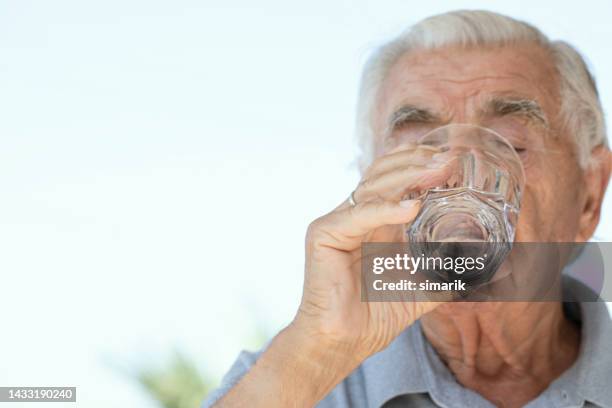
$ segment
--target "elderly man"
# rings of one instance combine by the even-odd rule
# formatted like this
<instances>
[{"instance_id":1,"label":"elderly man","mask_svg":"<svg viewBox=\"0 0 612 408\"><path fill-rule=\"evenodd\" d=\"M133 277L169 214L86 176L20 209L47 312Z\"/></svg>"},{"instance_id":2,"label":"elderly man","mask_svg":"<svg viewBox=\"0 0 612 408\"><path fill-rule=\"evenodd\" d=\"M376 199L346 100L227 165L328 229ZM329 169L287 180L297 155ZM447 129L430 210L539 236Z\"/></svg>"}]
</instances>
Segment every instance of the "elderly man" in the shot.
<instances>
[{"instance_id":1,"label":"elderly man","mask_svg":"<svg viewBox=\"0 0 612 408\"><path fill-rule=\"evenodd\" d=\"M552 42L532 26L495 13L463 10L423 20L374 54L364 70L357 122L363 150L363 179L349 199L311 224L306 237L305 280L301 305L292 323L279 333L260 354L243 353L204 406L235 407L395 407L404 406L427 407L567 407L612 407L612 326L604 303L546 302L483 302L479 303L387 302L362 302L360 295L359 258L361 243L384 231L413 220L419 209L418 201L402 200L424 175L435 172L442 166L427 152L402 141L448 123L471 123L494 129L508 137L521 157L526 178L515 241L534 242L587 242L598 224L601 205L612 167L612 157L606 143L603 116L594 81L579 54L564 42ZM570 283L567 292L575 290Z\"/></svg>"}]
</instances>

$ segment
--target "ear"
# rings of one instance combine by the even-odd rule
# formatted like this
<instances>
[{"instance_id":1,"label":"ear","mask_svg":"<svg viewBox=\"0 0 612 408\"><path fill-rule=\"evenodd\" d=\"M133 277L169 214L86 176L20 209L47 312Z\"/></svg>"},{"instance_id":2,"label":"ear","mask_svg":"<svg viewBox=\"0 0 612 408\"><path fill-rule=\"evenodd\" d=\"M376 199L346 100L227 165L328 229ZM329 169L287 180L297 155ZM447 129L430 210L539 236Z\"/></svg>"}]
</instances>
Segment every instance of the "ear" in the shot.
<instances>
[{"instance_id":1,"label":"ear","mask_svg":"<svg viewBox=\"0 0 612 408\"><path fill-rule=\"evenodd\" d=\"M605 146L599 146L592 150L588 166L583 175L583 181L585 188L585 193L583 199L580 203L582 208L579 225L579 230L576 237L576 241L581 242L586 241L591 238L599 222L602 203L610 177L612 169L612 152Z\"/></svg>"}]
</instances>

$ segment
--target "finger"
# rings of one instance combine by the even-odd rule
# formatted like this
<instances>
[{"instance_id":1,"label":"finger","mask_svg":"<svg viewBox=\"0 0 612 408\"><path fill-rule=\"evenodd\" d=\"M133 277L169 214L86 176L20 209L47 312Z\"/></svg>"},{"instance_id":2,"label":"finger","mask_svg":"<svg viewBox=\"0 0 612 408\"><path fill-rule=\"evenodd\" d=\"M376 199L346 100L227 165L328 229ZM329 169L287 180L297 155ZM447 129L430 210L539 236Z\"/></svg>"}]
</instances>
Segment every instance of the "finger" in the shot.
<instances>
[{"instance_id":1,"label":"finger","mask_svg":"<svg viewBox=\"0 0 612 408\"><path fill-rule=\"evenodd\" d=\"M332 212L313 223L312 228L309 232L311 244L324 246L346 251L350 251L359 247L366 234L385 225L396 225L411 222L418 214L420 203L415 200L407 200L400 202L380 201L359 203L355 206Z\"/></svg>"},{"instance_id":2,"label":"finger","mask_svg":"<svg viewBox=\"0 0 612 408\"><path fill-rule=\"evenodd\" d=\"M410 192L415 192L442 185L450 177L451 173L448 163L430 163L428 167L418 166L411 166L384 173L375 178L363 180L353 194L356 202L365 202L379 199L388 200L399 200L405 196Z\"/></svg>"},{"instance_id":3,"label":"finger","mask_svg":"<svg viewBox=\"0 0 612 408\"><path fill-rule=\"evenodd\" d=\"M373 176L390 171L396 168L403 167L407 165L426 165L432 161L443 161L436 158L440 151L437 147L425 146L410 146L404 148L401 150L395 150L374 160L374 161L364 173L365 177Z\"/></svg>"},{"instance_id":4,"label":"finger","mask_svg":"<svg viewBox=\"0 0 612 408\"><path fill-rule=\"evenodd\" d=\"M442 165L449 159L442 154L439 148L425 145L421 146L411 145L403 145L391 151L386 155L378 158L365 172L362 180L367 180L398 169L406 169L411 166L421 166L433 169ZM348 198L333 209L335 211L353 206ZM368 199L374 197L383 198L383 195L367 194ZM392 194L388 197L397 197L397 194Z\"/></svg>"},{"instance_id":5,"label":"finger","mask_svg":"<svg viewBox=\"0 0 612 408\"><path fill-rule=\"evenodd\" d=\"M362 180L356 189L351 193L355 203L382 200L397 201L406 197L409 192L419 192L426 189L443 185L452 174L447 163L430 163L428 167L418 166L410 166L388 172L381 175L377 178ZM354 205L350 200L350 196L333 210L335 211L342 210L350 207Z\"/></svg>"}]
</instances>

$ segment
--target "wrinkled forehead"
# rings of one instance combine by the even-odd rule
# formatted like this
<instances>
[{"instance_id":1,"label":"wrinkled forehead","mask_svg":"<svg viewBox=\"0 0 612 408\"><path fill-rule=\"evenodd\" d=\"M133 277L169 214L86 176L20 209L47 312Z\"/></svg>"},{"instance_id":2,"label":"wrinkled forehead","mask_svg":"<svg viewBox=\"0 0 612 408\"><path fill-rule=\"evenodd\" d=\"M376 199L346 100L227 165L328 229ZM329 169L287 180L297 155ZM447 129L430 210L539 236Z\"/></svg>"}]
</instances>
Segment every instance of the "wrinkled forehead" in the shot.
<instances>
[{"instance_id":1,"label":"wrinkled forehead","mask_svg":"<svg viewBox=\"0 0 612 408\"><path fill-rule=\"evenodd\" d=\"M437 50L423 51L414 51L401 56L390 68L378 92L373 119L373 124L378 133L385 129L395 112L403 106L414 106L433 113L445 122L473 122L486 113L493 98L532 101L541 108L546 117L553 119L557 116L560 106L556 70L548 53L536 45L525 44L501 47L477 48L464 49L451 47Z\"/></svg>"}]
</instances>

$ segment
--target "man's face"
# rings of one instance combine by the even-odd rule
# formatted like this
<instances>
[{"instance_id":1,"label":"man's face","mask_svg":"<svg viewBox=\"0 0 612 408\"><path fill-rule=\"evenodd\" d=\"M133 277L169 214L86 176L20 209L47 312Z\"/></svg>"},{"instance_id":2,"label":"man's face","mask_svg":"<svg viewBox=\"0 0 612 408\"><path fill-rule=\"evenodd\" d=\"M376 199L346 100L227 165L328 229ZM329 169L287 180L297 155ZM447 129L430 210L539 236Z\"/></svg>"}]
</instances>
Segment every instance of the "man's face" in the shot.
<instances>
[{"instance_id":1,"label":"man's face","mask_svg":"<svg viewBox=\"0 0 612 408\"><path fill-rule=\"evenodd\" d=\"M406 54L393 65L379 93L374 116L374 125L376 132L376 155L379 156L398 146L415 141L429 130L448 123L471 123L490 128L505 136L515 148L522 160L526 178L516 236L517 241L547 241L570 242L589 238L581 235L580 223L584 190L583 173L570 135L562 134L559 117L560 101L556 71L547 54L536 46L526 45L492 49L468 49L450 48Z\"/></svg>"}]
</instances>

